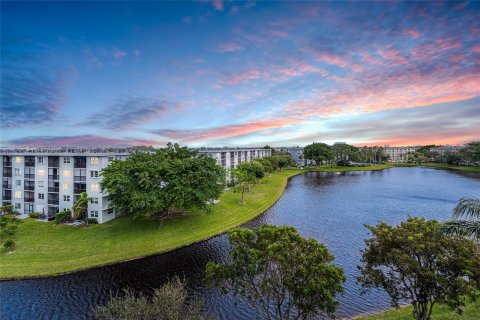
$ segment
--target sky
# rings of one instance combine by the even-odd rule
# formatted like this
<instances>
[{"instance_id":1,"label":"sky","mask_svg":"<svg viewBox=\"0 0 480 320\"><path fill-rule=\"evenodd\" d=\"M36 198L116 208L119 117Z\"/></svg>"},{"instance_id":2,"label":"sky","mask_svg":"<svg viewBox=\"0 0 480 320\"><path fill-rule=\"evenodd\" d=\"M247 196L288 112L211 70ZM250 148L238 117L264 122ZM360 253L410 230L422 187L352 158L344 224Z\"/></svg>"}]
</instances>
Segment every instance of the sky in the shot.
<instances>
[{"instance_id":1,"label":"sky","mask_svg":"<svg viewBox=\"0 0 480 320\"><path fill-rule=\"evenodd\" d=\"M1 2L1 38L0 145L5 146L112 146L143 145L164 146L168 141L190 146L301 146L314 142L334 143L340 141L356 145L385 145L458 144L480 139L480 2L346 2L253 1L239 2L216 0L212 1L166 2Z\"/></svg>"}]
</instances>

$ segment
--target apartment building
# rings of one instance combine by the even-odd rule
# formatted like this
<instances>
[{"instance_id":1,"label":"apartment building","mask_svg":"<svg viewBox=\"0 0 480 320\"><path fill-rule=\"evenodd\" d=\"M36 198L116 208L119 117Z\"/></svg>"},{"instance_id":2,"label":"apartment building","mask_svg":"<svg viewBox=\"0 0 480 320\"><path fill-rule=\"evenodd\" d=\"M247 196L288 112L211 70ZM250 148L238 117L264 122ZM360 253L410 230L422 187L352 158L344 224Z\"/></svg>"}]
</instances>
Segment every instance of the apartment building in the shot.
<instances>
[{"instance_id":1,"label":"apartment building","mask_svg":"<svg viewBox=\"0 0 480 320\"><path fill-rule=\"evenodd\" d=\"M447 145L445 146L441 146L429 148L431 152L435 152L442 155L446 152L457 152L464 146L458 146L460 145L455 146Z\"/></svg>"},{"instance_id":2,"label":"apartment building","mask_svg":"<svg viewBox=\"0 0 480 320\"><path fill-rule=\"evenodd\" d=\"M302 147L296 146L298 147L283 147L277 148L275 149L279 152L288 153L291 155L292 161L296 162L298 166L312 166L317 164L314 160L305 159L304 156L304 148Z\"/></svg>"},{"instance_id":3,"label":"apartment building","mask_svg":"<svg viewBox=\"0 0 480 320\"><path fill-rule=\"evenodd\" d=\"M408 160L408 154L410 154L415 152L421 147L419 146L410 146L392 147L385 145L383 150L385 154L389 157L389 162L407 162Z\"/></svg>"},{"instance_id":4,"label":"apartment building","mask_svg":"<svg viewBox=\"0 0 480 320\"><path fill-rule=\"evenodd\" d=\"M101 192L100 185L101 178L100 170L116 159L124 160L129 154L128 149L72 148L25 148L21 149L0 149L0 155L3 159L0 163L2 175L1 196L0 200L2 205L12 204L14 210L24 214L35 211L51 217L56 213L71 208L82 192L87 192L90 199L89 208L89 217L97 219L100 224L116 217L115 209L109 207L107 194Z\"/></svg>"},{"instance_id":5,"label":"apartment building","mask_svg":"<svg viewBox=\"0 0 480 320\"><path fill-rule=\"evenodd\" d=\"M271 149L255 148L232 148L225 147L221 148L201 148L195 149L198 153L207 155L213 158L217 161L217 164L223 167L227 170L235 168L241 163L250 161L254 159L259 158L267 157L272 155Z\"/></svg>"},{"instance_id":6,"label":"apartment building","mask_svg":"<svg viewBox=\"0 0 480 320\"><path fill-rule=\"evenodd\" d=\"M2 174L2 182L0 192L0 201L1 205L11 204L14 210L25 215L36 211L52 218L57 212L72 208L82 192L87 192L90 199L89 208L89 217L97 219L100 224L117 217L117 213L114 209L109 207L108 195L101 192L100 184L101 178L100 171L107 166L114 160L124 160L130 155L131 150L127 148L20 148L18 149L0 149L0 170ZM227 169L236 168L240 163L271 155L271 150L254 148L204 148L196 150L217 159L217 163Z\"/></svg>"}]
</instances>

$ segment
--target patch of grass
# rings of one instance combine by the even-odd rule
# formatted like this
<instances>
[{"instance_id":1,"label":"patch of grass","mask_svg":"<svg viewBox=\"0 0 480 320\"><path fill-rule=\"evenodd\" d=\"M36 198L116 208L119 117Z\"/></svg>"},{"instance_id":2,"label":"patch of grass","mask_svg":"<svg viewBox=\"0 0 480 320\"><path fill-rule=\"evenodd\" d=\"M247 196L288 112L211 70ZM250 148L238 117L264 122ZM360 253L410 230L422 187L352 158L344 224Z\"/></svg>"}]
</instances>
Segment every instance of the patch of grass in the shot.
<instances>
[{"instance_id":1,"label":"patch of grass","mask_svg":"<svg viewBox=\"0 0 480 320\"><path fill-rule=\"evenodd\" d=\"M228 189L220 198L220 202L212 206L213 212L208 214L195 210L183 216L165 222L161 224L157 221L134 220L130 217L120 217L104 224L81 227L58 225L26 219L19 227L15 237L16 245L16 252L12 254L0 254L0 279L25 278L50 276L142 257L169 251L201 241L225 232L246 222L264 212L280 198L289 178L305 171L300 169L289 169L272 175L254 188L254 192L245 195L246 205L239 205L240 195ZM336 167L330 171L368 170L378 170L391 167L382 165L362 168L356 167Z\"/></svg>"},{"instance_id":2,"label":"patch of grass","mask_svg":"<svg viewBox=\"0 0 480 320\"><path fill-rule=\"evenodd\" d=\"M434 320L448 320L452 319L465 320L475 320L480 319L480 304L477 300L477 302L470 302L464 307L464 311L462 315L459 315L447 307L442 305L438 305L434 306L434 307L431 319ZM413 307L409 306L398 309L394 309L370 316L363 316L354 318L357 320L409 320L413 319Z\"/></svg>"},{"instance_id":3,"label":"patch of grass","mask_svg":"<svg viewBox=\"0 0 480 320\"><path fill-rule=\"evenodd\" d=\"M480 167L478 166L464 166L452 165L440 163L425 163L421 164L409 163L391 163L392 166L399 167L411 167L422 166L435 168L442 169L446 169L463 171L468 172L476 172L480 173Z\"/></svg>"}]
</instances>

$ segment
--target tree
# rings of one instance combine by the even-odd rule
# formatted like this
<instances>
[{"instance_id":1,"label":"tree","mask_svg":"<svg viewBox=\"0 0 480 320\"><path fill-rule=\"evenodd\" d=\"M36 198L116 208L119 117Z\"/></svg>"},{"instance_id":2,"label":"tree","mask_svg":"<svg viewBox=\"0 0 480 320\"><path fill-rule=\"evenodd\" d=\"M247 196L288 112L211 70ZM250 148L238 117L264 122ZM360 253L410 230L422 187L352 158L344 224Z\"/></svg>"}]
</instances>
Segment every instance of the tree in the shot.
<instances>
[{"instance_id":1,"label":"tree","mask_svg":"<svg viewBox=\"0 0 480 320\"><path fill-rule=\"evenodd\" d=\"M290 154L277 154L272 157L277 159L276 160L278 167L282 172L282 169L288 166L291 162L291 158Z\"/></svg>"},{"instance_id":2,"label":"tree","mask_svg":"<svg viewBox=\"0 0 480 320\"><path fill-rule=\"evenodd\" d=\"M146 320L196 320L207 319L206 315L202 311L202 304L198 301L194 301L188 304L186 303L188 295L185 285L179 278L175 278L161 287L156 289L152 298L148 298L141 293L137 295L131 290L124 290L124 297L112 297L105 306L99 306L94 309L94 316L100 320L115 320L119 319L126 320L135 320L139 319Z\"/></svg>"},{"instance_id":3,"label":"tree","mask_svg":"<svg viewBox=\"0 0 480 320\"><path fill-rule=\"evenodd\" d=\"M238 168L230 170L231 176L231 180L234 187L234 192L241 193L241 197L240 204L245 205L244 194L249 191L251 187L256 181L256 176L252 172L247 170L243 170L237 167Z\"/></svg>"},{"instance_id":4,"label":"tree","mask_svg":"<svg viewBox=\"0 0 480 320\"><path fill-rule=\"evenodd\" d=\"M216 160L208 156L177 145L168 144L168 146L151 153L138 152L134 153L124 161L116 160L101 171L103 178L101 182L102 190L107 190L112 206L118 210L125 210L141 218L157 218L164 219L176 215L192 208L197 207L207 212L210 210L207 203L218 198L224 190L226 173L222 166L217 165Z\"/></svg>"},{"instance_id":5,"label":"tree","mask_svg":"<svg viewBox=\"0 0 480 320\"><path fill-rule=\"evenodd\" d=\"M390 296L393 307L399 307L399 301L410 301L413 306L413 315L415 319L428 320L432 313L434 305L438 303L446 304L460 313L466 296L474 297L477 289L476 283L480 276L480 255L472 241L464 238L446 236L439 232L440 223L433 220L426 221L424 218L410 217L395 228L383 222L375 226L367 226L374 236L366 241L366 247L362 252L362 264L359 268L362 274L357 279L365 288L383 287Z\"/></svg>"},{"instance_id":6,"label":"tree","mask_svg":"<svg viewBox=\"0 0 480 320\"><path fill-rule=\"evenodd\" d=\"M266 157L262 158L259 158L254 160L254 161L259 162L263 166L265 173L269 173L269 174L273 173L275 169L274 168L270 160Z\"/></svg>"},{"instance_id":7,"label":"tree","mask_svg":"<svg viewBox=\"0 0 480 320\"><path fill-rule=\"evenodd\" d=\"M472 198L461 198L458 203L456 207L454 208L451 220L444 223L441 227L441 231L448 235L458 235L471 237L476 240L480 240L480 199Z\"/></svg>"},{"instance_id":8,"label":"tree","mask_svg":"<svg viewBox=\"0 0 480 320\"><path fill-rule=\"evenodd\" d=\"M88 204L89 200L88 195L86 192L82 192L79 197L77 201L74 204L72 209L73 209L75 219L79 219L84 218L85 222L87 228L89 226L88 221Z\"/></svg>"},{"instance_id":9,"label":"tree","mask_svg":"<svg viewBox=\"0 0 480 320\"><path fill-rule=\"evenodd\" d=\"M480 162L480 141L472 141L474 142L467 143L464 147L460 149L460 152L465 161L469 164L477 164L477 166Z\"/></svg>"},{"instance_id":10,"label":"tree","mask_svg":"<svg viewBox=\"0 0 480 320\"><path fill-rule=\"evenodd\" d=\"M13 239L17 230L19 225L21 224L21 220L11 216L1 215L0 218L0 243L3 243L4 248L11 252L15 247L15 243Z\"/></svg>"},{"instance_id":11,"label":"tree","mask_svg":"<svg viewBox=\"0 0 480 320\"><path fill-rule=\"evenodd\" d=\"M352 146L344 143L337 143L332 146L333 156L337 164L338 165L343 166L348 165L348 162L353 161L358 161L360 158L360 153L357 147Z\"/></svg>"},{"instance_id":12,"label":"tree","mask_svg":"<svg viewBox=\"0 0 480 320\"><path fill-rule=\"evenodd\" d=\"M316 162L317 166L320 166L322 162L326 161L328 162L333 160L333 155L332 148L328 145L324 143L313 143L305 147L303 152L305 159L313 160Z\"/></svg>"},{"instance_id":13,"label":"tree","mask_svg":"<svg viewBox=\"0 0 480 320\"><path fill-rule=\"evenodd\" d=\"M246 172L254 176L256 180L262 179L265 175L265 169L263 165L258 161L256 160L248 162L244 162L238 165L237 168L238 170Z\"/></svg>"},{"instance_id":14,"label":"tree","mask_svg":"<svg viewBox=\"0 0 480 320\"><path fill-rule=\"evenodd\" d=\"M295 228L287 226L276 226L264 225L256 230L238 229L229 233L229 240L232 246L230 254L232 262L220 263L208 262L206 270L206 285L219 287L223 293L230 293L243 296L256 311L258 317L265 319L303 319L310 318L319 312L324 311L333 316L338 303L335 299L336 294L343 292L342 284L346 279L341 268L336 266L332 262L334 258L325 246L312 239L305 239L298 234Z\"/></svg>"}]
</instances>

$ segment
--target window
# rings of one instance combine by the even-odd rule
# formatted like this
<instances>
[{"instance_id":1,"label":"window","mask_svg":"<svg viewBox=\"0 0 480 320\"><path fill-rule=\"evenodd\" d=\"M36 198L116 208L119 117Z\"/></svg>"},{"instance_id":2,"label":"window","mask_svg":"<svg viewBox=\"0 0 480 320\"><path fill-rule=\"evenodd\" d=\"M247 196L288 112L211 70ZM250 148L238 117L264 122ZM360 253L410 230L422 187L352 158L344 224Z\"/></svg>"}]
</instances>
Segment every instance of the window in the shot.
<instances>
[{"instance_id":1,"label":"window","mask_svg":"<svg viewBox=\"0 0 480 320\"><path fill-rule=\"evenodd\" d=\"M90 174L91 178L98 178L99 174L99 172L95 170L91 170L93 171L90 171Z\"/></svg>"},{"instance_id":2,"label":"window","mask_svg":"<svg viewBox=\"0 0 480 320\"><path fill-rule=\"evenodd\" d=\"M21 191L15 191L15 198L20 199L21 197Z\"/></svg>"},{"instance_id":3,"label":"window","mask_svg":"<svg viewBox=\"0 0 480 320\"><path fill-rule=\"evenodd\" d=\"M20 175L21 173L21 169L19 168L15 168L14 171L15 175Z\"/></svg>"},{"instance_id":4,"label":"window","mask_svg":"<svg viewBox=\"0 0 480 320\"><path fill-rule=\"evenodd\" d=\"M21 204L19 203L15 203L15 210L20 210L21 208Z\"/></svg>"},{"instance_id":5,"label":"window","mask_svg":"<svg viewBox=\"0 0 480 320\"><path fill-rule=\"evenodd\" d=\"M114 159L114 157L108 157L108 162L112 162Z\"/></svg>"},{"instance_id":6,"label":"window","mask_svg":"<svg viewBox=\"0 0 480 320\"><path fill-rule=\"evenodd\" d=\"M63 162L66 163L70 163L70 157L63 157Z\"/></svg>"},{"instance_id":7,"label":"window","mask_svg":"<svg viewBox=\"0 0 480 320\"><path fill-rule=\"evenodd\" d=\"M91 211L90 216L90 217L94 217L97 218L98 216L98 211Z\"/></svg>"},{"instance_id":8,"label":"window","mask_svg":"<svg viewBox=\"0 0 480 320\"><path fill-rule=\"evenodd\" d=\"M64 170L63 172L63 176L66 177L70 177L71 175L71 174L70 170Z\"/></svg>"},{"instance_id":9,"label":"window","mask_svg":"<svg viewBox=\"0 0 480 320\"><path fill-rule=\"evenodd\" d=\"M44 193L39 193L38 195L38 199L39 199L43 200L44 198Z\"/></svg>"},{"instance_id":10,"label":"window","mask_svg":"<svg viewBox=\"0 0 480 320\"><path fill-rule=\"evenodd\" d=\"M21 158L20 156L16 156L15 159L15 163L19 164L22 163Z\"/></svg>"},{"instance_id":11,"label":"window","mask_svg":"<svg viewBox=\"0 0 480 320\"><path fill-rule=\"evenodd\" d=\"M92 198L90 198L91 205L92 204L98 204L98 198L94 197Z\"/></svg>"},{"instance_id":12,"label":"window","mask_svg":"<svg viewBox=\"0 0 480 320\"><path fill-rule=\"evenodd\" d=\"M38 176L45 176L45 170L43 169L39 169L38 172Z\"/></svg>"},{"instance_id":13,"label":"window","mask_svg":"<svg viewBox=\"0 0 480 320\"><path fill-rule=\"evenodd\" d=\"M37 159L38 163L43 164L44 162L44 157L37 157Z\"/></svg>"},{"instance_id":14,"label":"window","mask_svg":"<svg viewBox=\"0 0 480 320\"><path fill-rule=\"evenodd\" d=\"M21 180L16 180L15 182L16 186L21 186Z\"/></svg>"},{"instance_id":15,"label":"window","mask_svg":"<svg viewBox=\"0 0 480 320\"><path fill-rule=\"evenodd\" d=\"M63 183L63 188L64 190L68 190L70 188L70 184L68 183Z\"/></svg>"},{"instance_id":16,"label":"window","mask_svg":"<svg viewBox=\"0 0 480 320\"><path fill-rule=\"evenodd\" d=\"M68 201L69 203L70 199L70 196L68 195L64 195L63 197L63 201Z\"/></svg>"},{"instance_id":17,"label":"window","mask_svg":"<svg viewBox=\"0 0 480 320\"><path fill-rule=\"evenodd\" d=\"M91 157L90 160L90 164L94 165L98 165L99 161L98 157Z\"/></svg>"},{"instance_id":18,"label":"window","mask_svg":"<svg viewBox=\"0 0 480 320\"><path fill-rule=\"evenodd\" d=\"M38 187L44 187L44 181L38 181Z\"/></svg>"},{"instance_id":19,"label":"window","mask_svg":"<svg viewBox=\"0 0 480 320\"><path fill-rule=\"evenodd\" d=\"M107 214L112 214L114 211L114 209L112 208L108 208L107 210Z\"/></svg>"},{"instance_id":20,"label":"window","mask_svg":"<svg viewBox=\"0 0 480 320\"><path fill-rule=\"evenodd\" d=\"M99 185L97 184L91 184L90 189L92 191L99 191Z\"/></svg>"}]
</instances>

